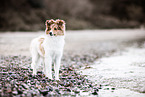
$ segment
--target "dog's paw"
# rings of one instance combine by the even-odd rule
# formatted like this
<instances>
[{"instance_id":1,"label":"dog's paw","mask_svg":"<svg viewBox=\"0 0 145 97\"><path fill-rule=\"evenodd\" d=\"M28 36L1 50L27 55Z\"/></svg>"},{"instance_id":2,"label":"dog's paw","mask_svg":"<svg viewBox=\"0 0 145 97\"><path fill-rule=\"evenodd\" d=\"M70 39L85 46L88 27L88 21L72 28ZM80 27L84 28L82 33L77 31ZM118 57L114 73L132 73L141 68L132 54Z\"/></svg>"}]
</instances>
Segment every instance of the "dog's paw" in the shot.
<instances>
[{"instance_id":1,"label":"dog's paw","mask_svg":"<svg viewBox=\"0 0 145 97\"><path fill-rule=\"evenodd\" d=\"M32 75L36 75L38 73L34 72L33 71Z\"/></svg>"},{"instance_id":2,"label":"dog's paw","mask_svg":"<svg viewBox=\"0 0 145 97\"><path fill-rule=\"evenodd\" d=\"M59 78L55 78L56 81L60 81L60 79Z\"/></svg>"},{"instance_id":3,"label":"dog's paw","mask_svg":"<svg viewBox=\"0 0 145 97\"><path fill-rule=\"evenodd\" d=\"M52 76L48 76L50 77L46 76L48 77L49 80L53 80Z\"/></svg>"},{"instance_id":4,"label":"dog's paw","mask_svg":"<svg viewBox=\"0 0 145 97\"><path fill-rule=\"evenodd\" d=\"M47 78L53 80L52 75L53 74L44 73L46 77L49 77Z\"/></svg>"}]
</instances>

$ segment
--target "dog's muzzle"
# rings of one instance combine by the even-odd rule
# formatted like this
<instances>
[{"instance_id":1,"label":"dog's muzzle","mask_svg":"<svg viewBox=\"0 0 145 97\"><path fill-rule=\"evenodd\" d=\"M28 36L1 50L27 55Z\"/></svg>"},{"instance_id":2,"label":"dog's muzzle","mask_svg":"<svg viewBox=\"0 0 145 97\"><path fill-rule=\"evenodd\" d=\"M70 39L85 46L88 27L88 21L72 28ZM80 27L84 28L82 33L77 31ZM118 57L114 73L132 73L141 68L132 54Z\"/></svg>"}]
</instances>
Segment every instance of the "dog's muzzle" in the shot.
<instances>
[{"instance_id":1,"label":"dog's muzzle","mask_svg":"<svg viewBox=\"0 0 145 97\"><path fill-rule=\"evenodd\" d=\"M53 36L53 33L51 32L49 32L50 36Z\"/></svg>"}]
</instances>

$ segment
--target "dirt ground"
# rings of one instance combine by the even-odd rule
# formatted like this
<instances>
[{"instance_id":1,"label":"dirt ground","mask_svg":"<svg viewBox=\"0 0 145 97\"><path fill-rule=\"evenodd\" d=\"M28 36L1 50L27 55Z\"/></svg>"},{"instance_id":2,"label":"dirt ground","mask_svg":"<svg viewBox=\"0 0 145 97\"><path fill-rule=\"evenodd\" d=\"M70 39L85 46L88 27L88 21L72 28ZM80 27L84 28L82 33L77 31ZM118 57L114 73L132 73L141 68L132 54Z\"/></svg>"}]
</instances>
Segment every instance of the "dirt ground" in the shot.
<instances>
[{"instance_id":1,"label":"dirt ground","mask_svg":"<svg viewBox=\"0 0 145 97\"><path fill-rule=\"evenodd\" d=\"M82 73L83 75L87 75L91 80L97 82L95 83L105 84L104 91L100 91L100 96L98 97L105 97L109 95L112 95L109 97L144 97L145 95L145 94L143 94L145 90L145 83L143 82L145 77L144 75L140 76L138 75L141 73L145 73L143 72L138 73L139 71L143 71L144 67L139 68L139 64L140 65L145 63L145 61L143 58L145 54L140 57L142 57L141 61L139 56L145 52L144 47L140 48L140 43L143 44L145 39L145 30L143 29L111 29L109 30L84 30L70 31L66 31L66 44L64 50L64 55L73 54L89 54L94 52L95 51L98 57L99 58L94 61L94 64L90 64L91 69L83 69L86 67L83 67L79 69ZM38 31L40 32L12 32L0 33L0 55L5 55L3 56L11 55L15 55L30 56L29 47L30 43L33 38L45 33L42 31ZM130 60L128 61L133 60L138 59L135 61L130 61L134 63L137 62L134 68L130 70L130 64L134 65L132 64L127 61L123 61L127 58ZM113 87L117 88L114 92L105 90ZM117 62L113 60L118 60L118 66L122 66L120 67L116 67ZM131 57L125 57L128 56L126 55L136 57L135 59ZM128 66L128 69L123 69L123 68L127 66ZM109 84L109 88L107 88L106 84ZM119 75L113 76L115 74L121 74ZM123 71L125 73L119 73ZM92 73L93 69L95 71ZM122 74L126 74L125 75L121 75ZM134 75L133 77L130 75ZM110 68L113 67L115 68ZM129 80L127 79L130 78ZM133 84L135 85L130 85Z\"/></svg>"}]
</instances>

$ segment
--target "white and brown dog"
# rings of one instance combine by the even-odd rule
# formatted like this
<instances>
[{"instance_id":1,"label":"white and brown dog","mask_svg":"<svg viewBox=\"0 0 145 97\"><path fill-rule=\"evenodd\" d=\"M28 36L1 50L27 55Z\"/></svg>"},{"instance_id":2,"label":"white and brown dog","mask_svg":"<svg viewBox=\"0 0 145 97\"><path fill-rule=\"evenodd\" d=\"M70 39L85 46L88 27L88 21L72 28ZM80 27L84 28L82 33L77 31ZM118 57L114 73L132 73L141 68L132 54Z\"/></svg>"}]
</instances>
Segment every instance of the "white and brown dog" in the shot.
<instances>
[{"instance_id":1,"label":"white and brown dog","mask_svg":"<svg viewBox=\"0 0 145 97\"><path fill-rule=\"evenodd\" d=\"M39 37L32 40L30 48L31 56L32 54L32 60L31 67L33 70L33 74L36 75L37 69L39 65L43 64L43 71L47 78L52 79L52 64L54 63L55 76L55 80L59 80L59 72L60 64L63 52L63 50L65 42L65 22L62 20L57 19L55 22L52 18L51 20L46 20L46 26L45 35Z\"/></svg>"}]
</instances>

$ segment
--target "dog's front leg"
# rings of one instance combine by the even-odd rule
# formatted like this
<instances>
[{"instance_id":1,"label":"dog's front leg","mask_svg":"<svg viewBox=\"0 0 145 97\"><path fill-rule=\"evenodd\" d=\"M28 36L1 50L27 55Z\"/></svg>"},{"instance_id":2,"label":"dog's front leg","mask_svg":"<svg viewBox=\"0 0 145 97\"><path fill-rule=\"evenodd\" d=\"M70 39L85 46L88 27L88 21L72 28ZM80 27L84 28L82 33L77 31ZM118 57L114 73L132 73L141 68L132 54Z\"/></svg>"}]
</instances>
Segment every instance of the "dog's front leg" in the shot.
<instances>
[{"instance_id":1,"label":"dog's front leg","mask_svg":"<svg viewBox=\"0 0 145 97\"><path fill-rule=\"evenodd\" d=\"M46 77L49 77L47 78L52 79L52 58L50 56L46 56L45 59L45 67L44 68L46 69L44 69Z\"/></svg>"},{"instance_id":2,"label":"dog's front leg","mask_svg":"<svg viewBox=\"0 0 145 97\"><path fill-rule=\"evenodd\" d=\"M59 80L59 67L60 69L61 56L57 56L55 60L54 68L55 72L55 80Z\"/></svg>"}]
</instances>

